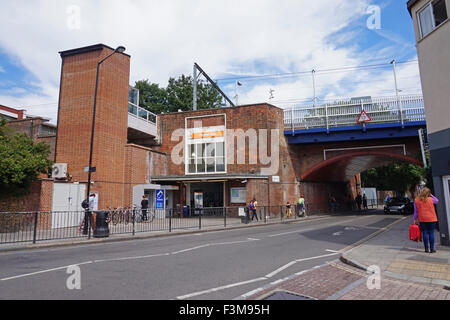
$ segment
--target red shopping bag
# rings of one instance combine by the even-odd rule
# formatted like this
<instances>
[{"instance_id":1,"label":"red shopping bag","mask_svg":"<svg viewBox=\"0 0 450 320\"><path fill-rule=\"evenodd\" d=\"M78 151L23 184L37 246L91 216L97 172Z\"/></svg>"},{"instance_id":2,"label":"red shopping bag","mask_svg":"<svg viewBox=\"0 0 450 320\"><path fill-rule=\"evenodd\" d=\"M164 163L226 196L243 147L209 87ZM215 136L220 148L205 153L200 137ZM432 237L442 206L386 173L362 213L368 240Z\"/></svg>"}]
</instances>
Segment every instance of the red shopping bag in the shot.
<instances>
[{"instance_id":1,"label":"red shopping bag","mask_svg":"<svg viewBox=\"0 0 450 320\"><path fill-rule=\"evenodd\" d=\"M411 224L409 230L409 236L411 241L420 242L421 242L421 232L419 226L415 224Z\"/></svg>"}]
</instances>

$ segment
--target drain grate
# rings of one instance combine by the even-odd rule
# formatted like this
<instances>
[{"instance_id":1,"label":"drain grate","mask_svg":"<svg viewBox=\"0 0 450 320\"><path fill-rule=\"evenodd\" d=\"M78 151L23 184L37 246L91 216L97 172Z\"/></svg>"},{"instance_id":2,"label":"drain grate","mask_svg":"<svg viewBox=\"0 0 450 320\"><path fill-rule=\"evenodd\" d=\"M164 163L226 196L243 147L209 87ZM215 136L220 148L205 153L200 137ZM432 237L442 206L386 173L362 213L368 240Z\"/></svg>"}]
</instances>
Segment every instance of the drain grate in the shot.
<instances>
[{"instance_id":1,"label":"drain grate","mask_svg":"<svg viewBox=\"0 0 450 320\"><path fill-rule=\"evenodd\" d=\"M315 299L290 292L284 291L277 291L273 293L272 293L265 298L263 299L266 300L315 300Z\"/></svg>"}]
</instances>

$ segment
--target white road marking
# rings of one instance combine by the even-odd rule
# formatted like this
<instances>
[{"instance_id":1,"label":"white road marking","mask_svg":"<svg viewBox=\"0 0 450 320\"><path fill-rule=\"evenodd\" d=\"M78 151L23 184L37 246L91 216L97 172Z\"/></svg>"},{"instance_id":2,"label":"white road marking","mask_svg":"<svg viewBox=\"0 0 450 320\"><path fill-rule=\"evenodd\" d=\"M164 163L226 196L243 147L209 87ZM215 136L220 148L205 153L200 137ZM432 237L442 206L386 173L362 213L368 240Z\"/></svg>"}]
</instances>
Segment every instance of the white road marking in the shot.
<instances>
[{"instance_id":1,"label":"white road marking","mask_svg":"<svg viewBox=\"0 0 450 320\"><path fill-rule=\"evenodd\" d=\"M294 233L302 233L315 230L317 229L317 226L316 226L314 227L313 227L305 229L299 229L292 231L285 232L276 234L273 234L268 236L269 238L272 237L281 236ZM328 226L333 226L342 224L348 222L354 222L354 221L367 218L372 216L365 216L361 217L345 220L340 221L332 223L326 224L321 225L321 227ZM319 219L315 220L310 220L313 221L318 221ZM328 218L323 218L326 219L330 219Z\"/></svg>"},{"instance_id":2,"label":"white road marking","mask_svg":"<svg viewBox=\"0 0 450 320\"><path fill-rule=\"evenodd\" d=\"M162 254L157 254L142 256L137 256L129 257L117 258L105 259L95 260L92 262L97 263L101 262L120 261L127 260L142 259L154 257L165 256L169 255L169 253L164 253Z\"/></svg>"},{"instance_id":3,"label":"white road marking","mask_svg":"<svg viewBox=\"0 0 450 320\"><path fill-rule=\"evenodd\" d=\"M270 273L265 276L266 278L270 278L282 271L288 268L296 263L296 261L292 261L279 268Z\"/></svg>"},{"instance_id":4,"label":"white road marking","mask_svg":"<svg viewBox=\"0 0 450 320\"><path fill-rule=\"evenodd\" d=\"M189 294L176 297L176 299L181 300L191 298L197 296L222 290L243 285L260 281L267 280L265 277L261 277L259 278L258 278L246 281L236 283L223 286L210 289L202 291L191 293Z\"/></svg>"},{"instance_id":5,"label":"white road marking","mask_svg":"<svg viewBox=\"0 0 450 320\"><path fill-rule=\"evenodd\" d=\"M245 285L251 283L270 279L272 277L278 273L284 270L298 262L306 261L320 258L327 257L339 254L339 252L335 252L337 253L332 253L323 255L299 259L292 261L285 265L277 269L263 277L236 283L206 290L196 292L176 297L176 299L182 300L205 294L227 289L234 287ZM275 281L275 283L284 281L288 278L284 278L279 280Z\"/></svg>"},{"instance_id":6,"label":"white road marking","mask_svg":"<svg viewBox=\"0 0 450 320\"><path fill-rule=\"evenodd\" d=\"M89 264L93 263L93 261L88 261L86 262L68 265L66 266L58 267L50 269L43 270L31 273L24 274L10 277L0 279L1 281L5 281L14 279L21 278L38 274L46 273L48 272L55 271L59 270L66 269L71 266L78 266L82 265Z\"/></svg>"},{"instance_id":7,"label":"white road marking","mask_svg":"<svg viewBox=\"0 0 450 320\"><path fill-rule=\"evenodd\" d=\"M174 255L180 253L186 252L198 249L210 246L210 244L206 244L204 245L198 246L186 249L181 250L179 251L171 252L170 254Z\"/></svg>"},{"instance_id":8,"label":"white road marking","mask_svg":"<svg viewBox=\"0 0 450 320\"><path fill-rule=\"evenodd\" d=\"M35 275L63 269L67 269L69 266L78 265L106 262L119 261L133 260L150 258L163 256L174 255L199 249L211 246L224 245L236 244L241 243L247 243L250 241L259 241L259 239L249 238L244 240L228 242L214 243L210 243L177 251L169 253L165 253L157 254L136 256L105 259L97 259L97 260L80 263L75 263L68 266L58 267L30 273L0 279L1 281L5 281Z\"/></svg>"},{"instance_id":9,"label":"white road marking","mask_svg":"<svg viewBox=\"0 0 450 320\"><path fill-rule=\"evenodd\" d=\"M261 287L259 288L258 288L242 295L241 294L241 298L245 298L244 299L253 295L265 289Z\"/></svg>"},{"instance_id":10,"label":"white road marking","mask_svg":"<svg viewBox=\"0 0 450 320\"><path fill-rule=\"evenodd\" d=\"M333 253L339 253L342 251L330 250L331 249L326 249L325 251Z\"/></svg>"},{"instance_id":11,"label":"white road marking","mask_svg":"<svg viewBox=\"0 0 450 320\"><path fill-rule=\"evenodd\" d=\"M308 261L311 260L327 257L339 254L341 252L336 252L332 253L323 255L306 258L294 260L266 275L267 278L271 278L272 277L278 273L284 270L298 262Z\"/></svg>"}]
</instances>

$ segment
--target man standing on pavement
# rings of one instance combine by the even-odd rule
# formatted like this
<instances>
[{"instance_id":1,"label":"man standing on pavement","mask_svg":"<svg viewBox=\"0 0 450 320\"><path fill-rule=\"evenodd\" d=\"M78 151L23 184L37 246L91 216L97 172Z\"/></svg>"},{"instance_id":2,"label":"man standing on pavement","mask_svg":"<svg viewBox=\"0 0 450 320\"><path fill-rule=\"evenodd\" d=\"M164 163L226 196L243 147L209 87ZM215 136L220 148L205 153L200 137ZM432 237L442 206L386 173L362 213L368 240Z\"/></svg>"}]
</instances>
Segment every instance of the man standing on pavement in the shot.
<instances>
[{"instance_id":1,"label":"man standing on pavement","mask_svg":"<svg viewBox=\"0 0 450 320\"><path fill-rule=\"evenodd\" d=\"M85 234L87 234L87 229L88 231L87 224L89 224L90 222L92 230L96 229L95 228L96 220L96 215L94 214L95 206L96 195L93 193L91 193L89 197L89 205L87 214L88 216L88 220L86 224L85 222L86 229Z\"/></svg>"},{"instance_id":2,"label":"man standing on pavement","mask_svg":"<svg viewBox=\"0 0 450 320\"><path fill-rule=\"evenodd\" d=\"M149 202L144 194L141 201L142 217L142 222L146 222L148 220L147 215L147 211L149 203Z\"/></svg>"}]
</instances>

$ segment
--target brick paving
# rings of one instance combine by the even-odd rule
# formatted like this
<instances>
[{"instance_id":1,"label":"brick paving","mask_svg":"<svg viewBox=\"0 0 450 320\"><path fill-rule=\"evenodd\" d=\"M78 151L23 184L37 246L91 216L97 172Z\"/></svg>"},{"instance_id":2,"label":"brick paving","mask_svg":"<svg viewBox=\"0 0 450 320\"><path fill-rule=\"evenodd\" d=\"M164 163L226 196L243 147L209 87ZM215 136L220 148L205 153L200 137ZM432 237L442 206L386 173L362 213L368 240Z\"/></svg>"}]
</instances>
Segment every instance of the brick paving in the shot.
<instances>
[{"instance_id":1,"label":"brick paving","mask_svg":"<svg viewBox=\"0 0 450 320\"><path fill-rule=\"evenodd\" d=\"M450 300L450 291L442 288L442 286L420 284L391 278L381 273L381 288L369 290L367 286L367 279L370 275L369 273L357 268L350 266L339 261L334 261L326 265L309 271L273 286L268 287L247 298L249 300L262 300L278 291L283 291L320 300L324 300L328 299L333 300Z\"/></svg>"}]
</instances>

